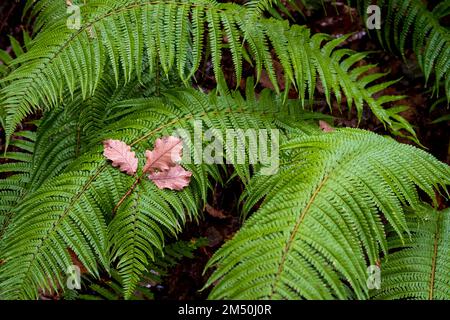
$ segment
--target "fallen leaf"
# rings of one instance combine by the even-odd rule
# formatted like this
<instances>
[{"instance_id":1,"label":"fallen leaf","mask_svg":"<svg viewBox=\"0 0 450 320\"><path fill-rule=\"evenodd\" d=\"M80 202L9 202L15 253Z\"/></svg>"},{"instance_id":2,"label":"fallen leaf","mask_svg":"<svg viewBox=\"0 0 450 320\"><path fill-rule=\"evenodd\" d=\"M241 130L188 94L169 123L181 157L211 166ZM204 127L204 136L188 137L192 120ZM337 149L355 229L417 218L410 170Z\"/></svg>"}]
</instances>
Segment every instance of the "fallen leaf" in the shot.
<instances>
[{"instance_id":1,"label":"fallen leaf","mask_svg":"<svg viewBox=\"0 0 450 320\"><path fill-rule=\"evenodd\" d=\"M283 68L281 64L277 61L273 61L273 65L278 85L280 90L284 90L285 88L285 78L283 72ZM272 89L270 90L275 90L274 86L271 79L270 78L268 73L264 70L262 70L260 80L261 85L265 88Z\"/></svg>"},{"instance_id":2,"label":"fallen leaf","mask_svg":"<svg viewBox=\"0 0 450 320\"><path fill-rule=\"evenodd\" d=\"M208 204L206 204L205 209L208 214L213 217L220 219L225 219L227 218L224 214L222 210L216 209L210 205Z\"/></svg>"},{"instance_id":3,"label":"fallen leaf","mask_svg":"<svg viewBox=\"0 0 450 320\"><path fill-rule=\"evenodd\" d=\"M327 132L333 132L335 129L328 124L327 122L320 120L319 121L319 125L322 131Z\"/></svg>"},{"instance_id":4,"label":"fallen leaf","mask_svg":"<svg viewBox=\"0 0 450 320\"><path fill-rule=\"evenodd\" d=\"M176 167L171 167L167 170L158 172L154 172L148 175L149 179L153 181L159 189L181 190L185 187L189 185L191 176L192 176L192 172L187 171L179 165L174 166Z\"/></svg>"},{"instance_id":5,"label":"fallen leaf","mask_svg":"<svg viewBox=\"0 0 450 320\"><path fill-rule=\"evenodd\" d=\"M174 167L181 159L182 150L183 146L181 139L173 136L168 136L156 140L154 149L151 151L147 150L146 153L147 162L146 163L143 170L145 172L154 172L155 170L164 171L169 170L170 167Z\"/></svg>"},{"instance_id":6,"label":"fallen leaf","mask_svg":"<svg viewBox=\"0 0 450 320\"><path fill-rule=\"evenodd\" d=\"M210 247L214 247L220 245L223 241L223 236L219 230L213 226L209 227L208 227L205 233L206 236L208 240L208 246Z\"/></svg>"},{"instance_id":7,"label":"fallen leaf","mask_svg":"<svg viewBox=\"0 0 450 320\"><path fill-rule=\"evenodd\" d=\"M75 252L72 249L68 248L67 248L73 265L77 266L80 270L81 275L82 274L84 274L88 273L88 271L81 261L79 259Z\"/></svg>"},{"instance_id":8,"label":"fallen leaf","mask_svg":"<svg viewBox=\"0 0 450 320\"><path fill-rule=\"evenodd\" d=\"M119 167L120 170L127 173L127 174L132 175L136 172L138 165L138 160L135 156L135 152L131 152L131 147L125 143L119 140L114 140L110 139L103 142L104 148L103 154L107 159L111 160L114 167Z\"/></svg>"}]
</instances>

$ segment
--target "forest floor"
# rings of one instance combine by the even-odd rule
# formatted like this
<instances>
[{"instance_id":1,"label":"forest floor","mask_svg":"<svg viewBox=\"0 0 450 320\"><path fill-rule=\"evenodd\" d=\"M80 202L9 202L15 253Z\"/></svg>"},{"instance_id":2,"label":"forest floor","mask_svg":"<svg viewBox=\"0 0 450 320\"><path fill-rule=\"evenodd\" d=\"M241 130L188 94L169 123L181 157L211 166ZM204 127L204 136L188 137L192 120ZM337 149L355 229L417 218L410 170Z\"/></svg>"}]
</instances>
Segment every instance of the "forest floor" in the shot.
<instances>
[{"instance_id":1,"label":"forest floor","mask_svg":"<svg viewBox=\"0 0 450 320\"><path fill-rule=\"evenodd\" d=\"M361 20L354 9L338 2L335 6L327 5L325 10L305 11L306 21L300 16L294 15L298 23L306 23L313 33L322 32L337 37L344 34L353 33L343 46L360 52L365 51L374 51L372 55L365 59L366 63L377 63L379 72L389 72L387 76L389 80L402 79L384 93L408 96L400 103L411 107L402 115L414 126L420 141L427 150L439 159L450 164L450 125L448 121L436 124L431 123L436 119L450 112L444 103L430 113L430 107L434 101L429 89L425 87L424 79L412 52L407 52L405 60L393 54L385 53L375 39L368 35ZM238 181L233 180L224 187L217 186L205 209L204 218L199 222L189 222L179 239L188 240L200 238L208 238L208 245L197 250L194 259L185 259L170 271L169 275L154 291L156 299L205 299L209 290L200 291L210 274L203 274L205 264L217 249L239 229L241 222L239 215L239 197L244 186ZM22 24L21 15L24 3L11 0L0 3L0 49L11 51L8 36L10 35L18 39L22 39L22 30L27 28ZM331 112L335 118L334 125L340 127L355 127L359 125L354 109L350 114L347 110L338 111L338 106L334 103ZM215 85L211 64L206 64L197 74L198 86L207 89L213 89ZM385 135L384 127L370 112L365 111L359 127ZM325 98L319 94L315 103L315 110L325 113L330 113L330 109L325 103ZM257 89L270 86L267 76L263 74L262 83ZM0 151L3 150L4 135L0 127ZM233 69L224 75L233 83ZM253 75L250 66L243 71L245 76ZM231 57L224 56L231 61L222 64L232 66ZM411 141L398 138L401 142L413 144Z\"/></svg>"}]
</instances>

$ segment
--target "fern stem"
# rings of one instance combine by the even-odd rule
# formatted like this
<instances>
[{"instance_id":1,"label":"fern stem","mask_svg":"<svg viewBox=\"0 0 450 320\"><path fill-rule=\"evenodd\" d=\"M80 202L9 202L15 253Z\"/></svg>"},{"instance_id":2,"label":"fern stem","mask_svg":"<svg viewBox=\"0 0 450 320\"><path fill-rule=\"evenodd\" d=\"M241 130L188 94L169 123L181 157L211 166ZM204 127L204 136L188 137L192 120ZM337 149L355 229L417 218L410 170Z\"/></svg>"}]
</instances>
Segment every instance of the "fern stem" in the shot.
<instances>
[{"instance_id":1,"label":"fern stem","mask_svg":"<svg viewBox=\"0 0 450 320\"><path fill-rule=\"evenodd\" d=\"M81 140L81 130L80 126L77 126L76 137L75 157L78 158L80 154Z\"/></svg>"},{"instance_id":2,"label":"fern stem","mask_svg":"<svg viewBox=\"0 0 450 320\"><path fill-rule=\"evenodd\" d=\"M54 222L49 231L46 235L41 238L39 244L37 244L37 250L33 253L31 258L25 271L23 274L25 276L29 273L32 266L35 261L40 253L40 249L44 244L45 242L49 240L54 233L57 232L58 227L69 213L71 208L86 191L88 191L91 185L100 175L106 168L106 164L100 167L99 167L95 174L91 176L87 182L79 193L75 194L68 206L64 211L60 217Z\"/></svg>"},{"instance_id":3,"label":"fern stem","mask_svg":"<svg viewBox=\"0 0 450 320\"><path fill-rule=\"evenodd\" d=\"M146 172L144 171L143 171L140 176L136 179L132 185L122 197L116 205L113 210L112 213L114 215L122 204L126 199L127 197L131 195L134 190L140 182L142 178Z\"/></svg>"},{"instance_id":4,"label":"fern stem","mask_svg":"<svg viewBox=\"0 0 450 320\"><path fill-rule=\"evenodd\" d=\"M322 188L329 178L328 174L320 183L314 192L305 208L303 210L292 231L289 239L285 247L281 260L271 292L269 299L270 301L275 293L275 289L283 271L286 260L291 247L299 228L305 217L307 212L308 212Z\"/></svg>"},{"instance_id":5,"label":"fern stem","mask_svg":"<svg viewBox=\"0 0 450 320\"><path fill-rule=\"evenodd\" d=\"M433 301L434 287L435 283L436 265L438 248L439 238L441 226L441 222L443 214L442 213L438 213L438 218L436 224L436 229L434 243L434 247L432 260L432 264L430 280L429 291L429 295L428 299Z\"/></svg>"},{"instance_id":6,"label":"fern stem","mask_svg":"<svg viewBox=\"0 0 450 320\"><path fill-rule=\"evenodd\" d=\"M156 96L160 97L160 88L161 84L160 77L160 67L159 63L156 63Z\"/></svg>"}]
</instances>

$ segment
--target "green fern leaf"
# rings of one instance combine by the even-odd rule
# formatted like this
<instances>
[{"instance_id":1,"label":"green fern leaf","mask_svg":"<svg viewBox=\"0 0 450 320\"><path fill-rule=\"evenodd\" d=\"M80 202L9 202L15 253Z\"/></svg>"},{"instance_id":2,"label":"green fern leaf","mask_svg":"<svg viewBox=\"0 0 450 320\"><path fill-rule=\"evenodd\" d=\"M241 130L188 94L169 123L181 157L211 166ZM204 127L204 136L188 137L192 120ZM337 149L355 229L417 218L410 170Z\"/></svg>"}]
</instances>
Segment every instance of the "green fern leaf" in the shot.
<instances>
[{"instance_id":1,"label":"green fern leaf","mask_svg":"<svg viewBox=\"0 0 450 320\"><path fill-rule=\"evenodd\" d=\"M389 249L393 251L383 261L381 265L381 290L373 290L373 299L399 299L446 300L450 299L450 281L448 275L448 268L450 264L449 249L450 210L437 211L425 204L408 215L408 223L412 235L403 242L396 233L389 232Z\"/></svg>"},{"instance_id":2,"label":"green fern leaf","mask_svg":"<svg viewBox=\"0 0 450 320\"><path fill-rule=\"evenodd\" d=\"M449 167L416 148L370 133L354 129L345 129L319 135L313 135L288 142L282 148L288 153L283 167L278 175L268 177L256 176L248 188L245 208L249 209L265 196L264 200L258 211L248 219L234 238L223 246L208 263L208 268L216 265L217 269L208 281L207 286L216 283L210 295L211 299L325 299L368 298L369 294L366 284L366 256L370 264L375 264L380 254L380 249L386 254L388 249L380 213L384 216L398 235L408 230L403 210L403 205L419 206L418 187L434 199L434 189L440 185L450 183Z\"/></svg>"},{"instance_id":3,"label":"green fern leaf","mask_svg":"<svg viewBox=\"0 0 450 320\"><path fill-rule=\"evenodd\" d=\"M6 85L0 92L0 108L5 115L5 127L8 138L13 133L17 125L25 116L38 109L53 109L66 99L68 91L71 97L79 89L83 100L93 95L106 74L105 70L112 68L117 87L121 78L126 83L137 77L141 78L145 56L151 72L157 72L159 65L166 76L174 70L185 83L196 73L204 56L204 49L209 50L215 75L219 89L223 94L228 92L221 66L221 59L225 45L224 34L233 60L237 79L240 78L242 61L246 47L250 49L258 80L265 69L276 91L281 92L274 66L274 59L280 60L287 81L285 85L287 94L291 84L298 89L303 105L308 91L308 99L313 98L318 78L330 105L333 94L340 103L343 92L347 97L348 103L355 102L360 115L364 104L368 105L377 117L396 134L401 134L402 129L414 135L412 127L399 115L397 108L387 109L373 97L387 87L391 82L379 86L361 85L361 73L351 76L351 62L356 63L364 57L349 50L336 48L346 37L332 41L324 35L311 36L308 29L295 25L291 27L285 22L253 15L251 9L244 6L217 3L213 1L176 1L172 3L128 0L114 1L103 0L96 4L81 6L84 22L80 30L67 29L65 18L61 18L42 29L33 40L30 50L13 62L20 66L4 79ZM271 45L275 50L275 56L270 52ZM274 33L281 33L279 40ZM439 64L446 64L441 58ZM208 39L207 45L203 42Z\"/></svg>"}]
</instances>

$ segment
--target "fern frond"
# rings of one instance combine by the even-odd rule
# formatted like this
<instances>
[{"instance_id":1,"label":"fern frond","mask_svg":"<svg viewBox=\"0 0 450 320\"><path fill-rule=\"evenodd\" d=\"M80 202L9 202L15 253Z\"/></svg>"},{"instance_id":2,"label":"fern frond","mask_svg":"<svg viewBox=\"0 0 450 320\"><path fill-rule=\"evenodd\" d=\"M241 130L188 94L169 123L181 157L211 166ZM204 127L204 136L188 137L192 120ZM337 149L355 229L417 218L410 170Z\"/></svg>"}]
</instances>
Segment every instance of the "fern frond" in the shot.
<instances>
[{"instance_id":1,"label":"fern frond","mask_svg":"<svg viewBox=\"0 0 450 320\"><path fill-rule=\"evenodd\" d=\"M0 164L0 173L7 177L0 180L0 240L2 240L4 234L13 216L14 209L20 202L23 197L26 193L28 183L33 172L32 159L35 146L36 133L29 131L22 131L15 134L13 139L11 145L17 151L10 151L1 156L2 164ZM0 241L0 246L4 244Z\"/></svg>"},{"instance_id":2,"label":"fern frond","mask_svg":"<svg viewBox=\"0 0 450 320\"><path fill-rule=\"evenodd\" d=\"M124 175L107 163L102 154L101 142L106 139L120 139L128 143L143 158L144 150L152 148L154 140L160 136L173 134L176 129L183 128L193 134L195 118L203 121L205 130L210 127L225 133L227 129L271 128L275 119L289 131L299 134L309 126L291 116L292 126L282 121L282 112L262 113L259 104L254 108L238 95L234 98L226 97L207 96L197 92L186 90L165 93L165 98L143 99L127 102L128 112L122 111L109 119L110 123L100 130L82 155L68 165L61 173L46 181L34 191L30 192L14 212L14 220L4 238L4 245L0 255L5 262L0 268L0 289L5 298L37 298L39 288L48 291L64 288L65 270L72 263L68 248L74 252L91 275L98 276L100 267L109 270L112 261L117 264L118 270L124 280L127 297L132 293L137 282L144 269L155 254L163 249L165 237L177 234L186 219L196 219L210 187L210 178L220 181L219 167L205 164L187 163L183 165L194 174L190 186L181 192L163 191L158 189L143 178ZM243 176L250 176L248 162L236 165ZM266 93L262 102L270 100ZM195 159L193 148L190 155Z\"/></svg>"},{"instance_id":3,"label":"fern frond","mask_svg":"<svg viewBox=\"0 0 450 320\"><path fill-rule=\"evenodd\" d=\"M377 30L378 37L382 44L391 50L395 48L399 50L403 57L409 41L413 44L411 46L416 56L420 67L423 71L427 83L434 72L435 76L435 89L437 94L442 81L445 88L445 93L449 102L450 100L450 34L448 28L440 24L440 19L449 14L450 0L443 1L432 11L428 11L426 3L420 0L380 0L374 1L364 0L356 2L362 15L367 18L366 8L371 4L377 4L382 8L386 8L386 12L381 31Z\"/></svg>"},{"instance_id":4,"label":"fern frond","mask_svg":"<svg viewBox=\"0 0 450 320\"><path fill-rule=\"evenodd\" d=\"M251 53L258 78L265 69L275 88L279 92L279 85L276 78L271 50L272 46L284 69L287 91L291 85L298 89L303 102L308 98L313 98L319 78L329 104L333 94L340 103L342 94L346 94L348 106L355 105L360 115L364 104L368 105L377 117L394 132L398 133L403 129L413 134L413 128L398 114L403 108L385 109L385 104L401 99L389 96L373 97L392 83L388 82L377 85L370 84L376 78L362 75L367 69L351 67L365 56L346 49L335 49L345 38L332 40L323 35L311 36L308 29L296 25L291 27L282 21L251 15L246 7L230 4L219 4L213 1L185 1L179 0L168 3L160 1L128 0L116 1L100 0L94 4L82 6L83 25L80 30L69 30L65 24L65 19L60 19L34 37L31 50L14 61L20 67L3 80L8 84L0 93L1 107L7 115L5 124L7 136L11 135L20 121L28 114L38 109L54 109L69 91L72 96L76 90L80 90L83 100L94 94L109 64L112 68L116 82L123 78L127 82L135 75L139 78L143 71L143 63L147 62L151 71L156 70L159 64L166 74L174 69L184 82L188 81L198 69L206 50L210 52L215 76L221 92L226 94L227 88L221 67L221 59L225 45L224 34L235 65L236 79L240 79L242 70L241 63L247 46Z\"/></svg>"},{"instance_id":5,"label":"fern frond","mask_svg":"<svg viewBox=\"0 0 450 320\"><path fill-rule=\"evenodd\" d=\"M425 204L408 215L408 224L411 231L411 238L406 238L406 243L400 239L397 234L390 232L388 240L389 250L394 250L383 261L381 267L381 289L373 291L373 299L397 299L446 300L450 299L450 280L449 276L450 256L450 209L438 211Z\"/></svg>"},{"instance_id":6,"label":"fern frond","mask_svg":"<svg viewBox=\"0 0 450 320\"><path fill-rule=\"evenodd\" d=\"M293 18L289 11L288 6L294 9L298 12L302 13L302 12L298 5L298 1L290 0L285 1L277 0L248 0L245 4L249 9L251 15L256 16L261 15L266 12L270 13L274 17L281 18L280 14L275 10L277 9L288 17ZM304 5L306 5L308 1L303 0L299 1Z\"/></svg>"},{"instance_id":7,"label":"fern frond","mask_svg":"<svg viewBox=\"0 0 450 320\"><path fill-rule=\"evenodd\" d=\"M214 284L210 299L324 299L369 298L366 283L366 263L375 264L381 252L387 253L388 248L381 216L385 217L394 230L400 235L408 229L402 205L417 207L420 203L418 188L434 199L434 190L440 186L450 184L450 168L426 153L412 146L400 144L391 139L355 129L343 129L328 133L304 137L288 142L282 148L287 152L280 173L271 177L256 176L248 188L244 200L247 209L264 199L257 212L249 218L239 232L216 253L206 266L218 268L208 280L207 286Z\"/></svg>"},{"instance_id":8,"label":"fern frond","mask_svg":"<svg viewBox=\"0 0 450 320\"><path fill-rule=\"evenodd\" d=\"M27 0L23 12L23 16L28 15L29 19L29 24L34 17L33 27L35 34L41 30L62 18L67 16L67 6L65 1L43 0ZM70 1L75 5L80 5L84 4L82 0L74 0Z\"/></svg>"},{"instance_id":9,"label":"fern frond","mask_svg":"<svg viewBox=\"0 0 450 320\"><path fill-rule=\"evenodd\" d=\"M201 238L189 241L179 241L167 245L164 249L163 255L158 254L155 260L147 267L138 284L130 299L135 300L153 300L153 292L147 286L149 285L154 286L161 282L163 277L167 276L170 269L180 263L181 259L190 259L194 258L194 251L201 247L204 247L207 243L207 239ZM115 270L111 270L111 280L104 282L102 286L94 281L88 287L94 294L85 293L81 294L77 294L76 298L84 300L118 300L127 297L123 288L123 281L119 273Z\"/></svg>"}]
</instances>

